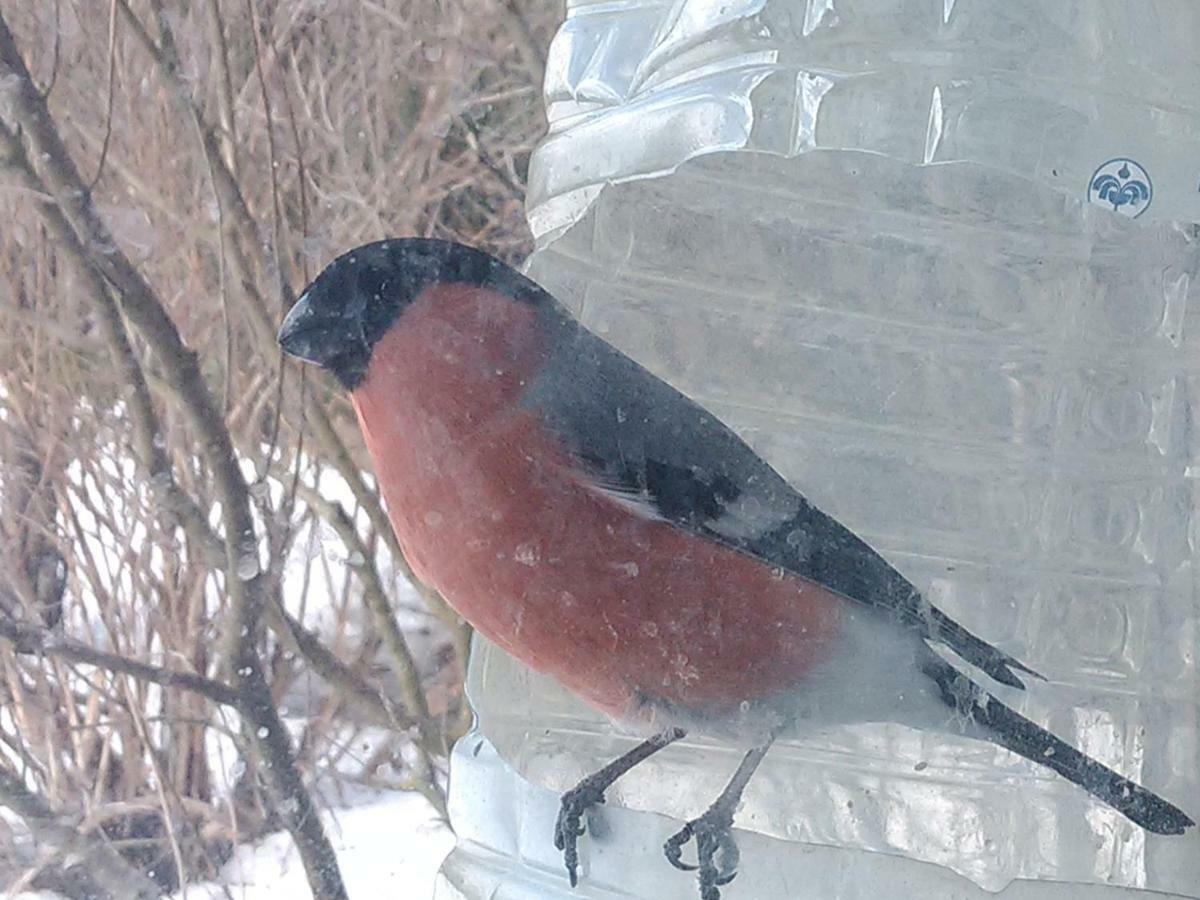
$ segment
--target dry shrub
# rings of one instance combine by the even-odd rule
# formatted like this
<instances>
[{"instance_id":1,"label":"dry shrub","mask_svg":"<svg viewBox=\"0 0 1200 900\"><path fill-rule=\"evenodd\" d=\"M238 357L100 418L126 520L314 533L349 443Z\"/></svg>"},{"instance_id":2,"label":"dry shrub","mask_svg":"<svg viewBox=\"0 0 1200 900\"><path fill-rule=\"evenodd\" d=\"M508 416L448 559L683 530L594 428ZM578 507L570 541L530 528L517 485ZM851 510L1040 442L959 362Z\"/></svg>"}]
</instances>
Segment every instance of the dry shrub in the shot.
<instances>
[{"instance_id":1,"label":"dry shrub","mask_svg":"<svg viewBox=\"0 0 1200 900\"><path fill-rule=\"evenodd\" d=\"M420 790L440 807L445 748L466 722L460 682L466 631L428 592L407 592L345 403L329 382L284 364L272 340L275 325L301 285L335 254L367 239L410 234L454 237L515 260L528 249L521 192L530 149L544 127L539 99L544 49L561 11L529 0L327 0L48 0L7 3L0 15L49 113L39 120L11 63L0 66L0 279L0 804L13 813L0 829L0 885L52 887L70 896L138 895L130 871L165 888L214 873L233 843L283 825L318 863L320 840L292 815L319 773ZM259 660L269 696L250 704L234 660ZM236 447L242 479L222 474L212 427ZM274 700L294 735L291 745L259 739L279 712L260 708ZM302 776L295 794L262 777L265 759ZM240 495L253 520L252 534L231 535L227 513ZM186 348L175 352L148 323L156 305ZM336 879L313 876L315 896L338 896ZM65 158L48 149L38 121L62 138ZM367 730L371 756L350 762ZM201 414L205 396L217 412L215 425Z\"/></svg>"}]
</instances>

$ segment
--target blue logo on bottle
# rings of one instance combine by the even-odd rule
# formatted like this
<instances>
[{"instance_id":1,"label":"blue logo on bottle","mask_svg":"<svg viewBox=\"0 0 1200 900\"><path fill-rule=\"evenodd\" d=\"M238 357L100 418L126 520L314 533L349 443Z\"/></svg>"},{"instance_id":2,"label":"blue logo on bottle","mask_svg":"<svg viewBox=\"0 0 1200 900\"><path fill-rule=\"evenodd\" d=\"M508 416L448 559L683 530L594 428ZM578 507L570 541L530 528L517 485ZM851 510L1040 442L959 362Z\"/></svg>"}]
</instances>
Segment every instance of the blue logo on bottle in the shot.
<instances>
[{"instance_id":1,"label":"blue logo on bottle","mask_svg":"<svg viewBox=\"0 0 1200 900\"><path fill-rule=\"evenodd\" d=\"M1143 214L1150 206L1153 195L1153 186L1147 171L1134 160L1126 158L1115 158L1101 165L1093 174L1089 182L1088 198L1091 203L1104 206L1127 217L1135 218Z\"/></svg>"}]
</instances>

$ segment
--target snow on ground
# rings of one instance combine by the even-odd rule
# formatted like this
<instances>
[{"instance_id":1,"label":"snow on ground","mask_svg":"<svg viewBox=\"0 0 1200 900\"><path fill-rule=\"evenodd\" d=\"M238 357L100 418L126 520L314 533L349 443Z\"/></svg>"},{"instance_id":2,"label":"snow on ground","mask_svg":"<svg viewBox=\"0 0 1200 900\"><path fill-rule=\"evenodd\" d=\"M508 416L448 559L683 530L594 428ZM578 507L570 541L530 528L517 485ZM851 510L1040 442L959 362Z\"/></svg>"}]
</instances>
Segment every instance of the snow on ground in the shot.
<instances>
[{"instance_id":1,"label":"snow on ground","mask_svg":"<svg viewBox=\"0 0 1200 900\"><path fill-rule=\"evenodd\" d=\"M324 811L321 818L337 853L341 872L348 892L352 900L386 898L426 900L432 896L435 874L455 842L452 832L419 794L390 792L363 792L350 807ZM170 896L172 900L309 900L311 895L302 865L289 835L283 832L267 836L254 844L240 845L224 868L220 882L190 886ZM29 892L12 895L10 900L62 900L58 895L47 892Z\"/></svg>"},{"instance_id":2,"label":"snow on ground","mask_svg":"<svg viewBox=\"0 0 1200 900\"><path fill-rule=\"evenodd\" d=\"M399 898L423 900L432 896L435 874L454 843L453 835L419 794L388 792L365 796L361 805L323 812L322 818L337 853L344 882L351 898ZM302 864L287 833L281 833L269 836L252 845L240 845L223 871L222 884L192 886L173 895L172 900L297 900L311 898Z\"/></svg>"}]
</instances>

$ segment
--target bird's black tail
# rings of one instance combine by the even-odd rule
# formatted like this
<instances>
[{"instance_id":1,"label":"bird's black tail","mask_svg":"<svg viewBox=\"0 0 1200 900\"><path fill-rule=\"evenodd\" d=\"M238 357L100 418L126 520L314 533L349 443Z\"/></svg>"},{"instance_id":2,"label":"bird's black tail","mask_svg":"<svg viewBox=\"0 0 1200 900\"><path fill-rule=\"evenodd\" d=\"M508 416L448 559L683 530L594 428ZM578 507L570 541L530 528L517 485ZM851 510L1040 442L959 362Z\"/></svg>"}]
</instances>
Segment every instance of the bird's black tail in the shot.
<instances>
[{"instance_id":1,"label":"bird's black tail","mask_svg":"<svg viewBox=\"0 0 1200 900\"><path fill-rule=\"evenodd\" d=\"M1097 762L1034 723L1010 709L926 647L921 670L937 683L944 702L987 730L990 739L1030 760L1053 770L1148 831L1166 835L1181 834L1195 823L1193 819L1164 799Z\"/></svg>"}]
</instances>

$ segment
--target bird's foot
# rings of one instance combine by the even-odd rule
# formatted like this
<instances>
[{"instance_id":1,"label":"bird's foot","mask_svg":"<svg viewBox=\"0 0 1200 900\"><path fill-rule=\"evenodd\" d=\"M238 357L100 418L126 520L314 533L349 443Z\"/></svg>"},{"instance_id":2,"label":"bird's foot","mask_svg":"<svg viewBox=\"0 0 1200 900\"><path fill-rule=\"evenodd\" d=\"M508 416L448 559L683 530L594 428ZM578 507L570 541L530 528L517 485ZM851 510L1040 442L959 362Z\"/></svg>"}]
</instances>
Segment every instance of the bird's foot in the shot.
<instances>
[{"instance_id":1,"label":"bird's foot","mask_svg":"<svg viewBox=\"0 0 1200 900\"><path fill-rule=\"evenodd\" d=\"M591 775L562 796L559 814L556 822L554 839L555 847L563 853L564 862L572 888L577 885L578 854L577 849L578 838L587 831L582 818L591 807L605 802L601 778Z\"/></svg>"},{"instance_id":2,"label":"bird's foot","mask_svg":"<svg viewBox=\"0 0 1200 900\"><path fill-rule=\"evenodd\" d=\"M682 829L668 839L664 845L664 854L672 866L684 871L698 871L701 900L720 900L719 887L729 884L737 874L739 851L732 833L733 816L731 811L726 809L724 804L718 801L701 816L686 823ZM694 838L697 846L697 865L682 862L682 848Z\"/></svg>"},{"instance_id":3,"label":"bird's foot","mask_svg":"<svg viewBox=\"0 0 1200 900\"><path fill-rule=\"evenodd\" d=\"M554 835L555 846L562 852L572 888L577 885L578 854L577 849L578 838L587 831L582 818L589 808L605 802L604 793L617 779L644 760L668 745L684 737L687 732L678 728L671 728L645 740L598 771L580 781L574 788L563 795Z\"/></svg>"}]
</instances>

